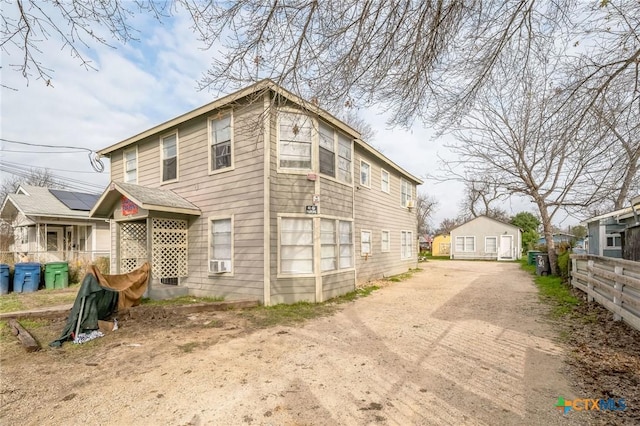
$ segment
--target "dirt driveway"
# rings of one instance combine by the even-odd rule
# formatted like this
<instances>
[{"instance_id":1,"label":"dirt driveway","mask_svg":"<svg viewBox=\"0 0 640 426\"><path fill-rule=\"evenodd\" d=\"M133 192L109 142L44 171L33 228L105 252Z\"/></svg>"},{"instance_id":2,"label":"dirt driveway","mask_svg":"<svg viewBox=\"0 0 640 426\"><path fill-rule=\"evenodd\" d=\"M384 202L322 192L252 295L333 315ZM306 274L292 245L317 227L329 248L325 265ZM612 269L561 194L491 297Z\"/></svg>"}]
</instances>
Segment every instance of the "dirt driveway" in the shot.
<instances>
[{"instance_id":1,"label":"dirt driveway","mask_svg":"<svg viewBox=\"0 0 640 426\"><path fill-rule=\"evenodd\" d=\"M578 416L564 416L554 406L559 396L576 397L563 377L563 349L554 342L556 334L544 317L545 307L538 302L537 291L529 275L511 263L429 261L410 279L381 289L345 307L332 316L312 320L299 327L278 327L246 332L225 313L215 314L225 327L184 327L131 334L123 327L78 356L77 348L67 343L62 350L49 349L35 354L6 353L2 355L2 407L0 423L9 425L79 424L195 425L270 424L274 425L459 424L499 425L504 424L565 424L582 419ZM211 324L211 318L200 314L189 319L195 324Z\"/></svg>"}]
</instances>

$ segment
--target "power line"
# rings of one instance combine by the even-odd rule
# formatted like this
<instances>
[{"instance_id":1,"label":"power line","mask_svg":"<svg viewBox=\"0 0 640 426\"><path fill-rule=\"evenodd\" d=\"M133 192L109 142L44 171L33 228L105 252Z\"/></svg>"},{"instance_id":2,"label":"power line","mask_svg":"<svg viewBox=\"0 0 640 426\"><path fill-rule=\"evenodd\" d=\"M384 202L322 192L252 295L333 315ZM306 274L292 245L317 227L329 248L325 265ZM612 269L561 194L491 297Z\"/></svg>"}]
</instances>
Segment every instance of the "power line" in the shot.
<instances>
[{"instance_id":1,"label":"power line","mask_svg":"<svg viewBox=\"0 0 640 426\"><path fill-rule=\"evenodd\" d=\"M50 173L49 172L50 177L54 180L64 184L67 188L80 191L100 192L104 189L105 185L95 184L87 182L83 180L74 179ZM32 177L31 170L26 170L22 167L14 166L8 166L0 163L0 171L14 175L23 178L27 178ZM31 169L42 169L46 170L48 169L35 167Z\"/></svg>"},{"instance_id":2,"label":"power line","mask_svg":"<svg viewBox=\"0 0 640 426\"><path fill-rule=\"evenodd\" d=\"M84 151L88 151L89 160L90 164L95 171L99 172L104 171L104 165L101 160L99 154L93 150L85 147L69 146L60 145L42 144L20 141L11 140L3 138L0 138L0 142L1 141L8 143L23 145L28 146L51 148L60 149L68 149Z\"/></svg>"},{"instance_id":3,"label":"power line","mask_svg":"<svg viewBox=\"0 0 640 426\"><path fill-rule=\"evenodd\" d=\"M4 164L8 166L17 167L22 167L39 168L51 171L54 171L70 173L93 174L95 174L95 171L81 171L77 170L59 169L52 168L46 167L33 166L28 164L18 163L0 160L0 165Z\"/></svg>"},{"instance_id":4,"label":"power line","mask_svg":"<svg viewBox=\"0 0 640 426\"><path fill-rule=\"evenodd\" d=\"M44 151L22 150L13 150L1 149L0 152L24 153L37 154L57 154L74 153L85 152L80 150L68 151Z\"/></svg>"}]
</instances>

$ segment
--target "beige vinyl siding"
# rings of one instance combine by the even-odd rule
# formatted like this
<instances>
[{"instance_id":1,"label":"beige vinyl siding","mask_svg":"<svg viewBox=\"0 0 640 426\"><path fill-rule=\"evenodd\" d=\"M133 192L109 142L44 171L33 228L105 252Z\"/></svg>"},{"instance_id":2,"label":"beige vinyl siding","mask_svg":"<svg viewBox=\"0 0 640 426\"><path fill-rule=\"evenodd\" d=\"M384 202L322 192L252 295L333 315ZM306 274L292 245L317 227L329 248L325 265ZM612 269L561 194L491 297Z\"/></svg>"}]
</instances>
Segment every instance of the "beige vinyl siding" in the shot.
<instances>
[{"instance_id":1,"label":"beige vinyl siding","mask_svg":"<svg viewBox=\"0 0 640 426\"><path fill-rule=\"evenodd\" d=\"M481 216L458 227L451 231L450 245L451 259L476 259L495 260L499 257L497 253L487 253L485 250L486 237L496 237L496 241L499 253L500 237L504 235L509 235L513 236L513 246L515 249L516 258L519 258L520 248L521 242L518 228L511 225L502 223L486 217ZM459 251L456 246L456 237L474 237L475 241L475 251Z\"/></svg>"},{"instance_id":2,"label":"beige vinyl siding","mask_svg":"<svg viewBox=\"0 0 640 426\"><path fill-rule=\"evenodd\" d=\"M263 301L263 224L264 181L263 170L263 140L261 129L256 126L263 111L261 102L249 107L241 106L234 110L234 169L209 175L209 141L207 131L207 116L180 131L180 171L179 182L162 186L168 188L195 204L201 209L202 215L192 220L189 229L189 277L182 282L189 287L192 294L200 296L221 296L228 299L241 298L253 298ZM208 273L209 257L209 221L211 217L219 218L233 215L233 273L220 275Z\"/></svg>"},{"instance_id":3,"label":"beige vinyl siding","mask_svg":"<svg viewBox=\"0 0 640 426\"><path fill-rule=\"evenodd\" d=\"M356 251L355 256L355 263L357 271L357 279L360 283L404 272L411 268L417 267L417 221L415 211L401 207L401 175L392 168L384 165L379 159L375 158L356 145L354 175L360 176L360 160L362 159L371 165L371 188L356 184L355 197L355 217L354 230ZM401 259L401 231L411 231L413 236L412 255L410 259ZM361 256L360 250L362 229L371 231L372 253L368 256ZM390 193L385 193L381 188L381 167L390 173ZM390 231L390 251L382 253L382 230ZM414 182L412 193L415 200L416 188Z\"/></svg>"},{"instance_id":4,"label":"beige vinyl siding","mask_svg":"<svg viewBox=\"0 0 640 426\"><path fill-rule=\"evenodd\" d=\"M98 256L104 256L110 252L112 246L111 243L111 235L110 224L107 222L98 222L92 231L95 232L95 247L90 248L97 253ZM91 241L87 241L88 248L92 243Z\"/></svg>"},{"instance_id":5,"label":"beige vinyl siding","mask_svg":"<svg viewBox=\"0 0 640 426\"><path fill-rule=\"evenodd\" d=\"M334 273L327 274L322 276L323 298L324 301L355 290L355 270L351 270L346 272Z\"/></svg>"},{"instance_id":6,"label":"beige vinyl siding","mask_svg":"<svg viewBox=\"0 0 640 426\"><path fill-rule=\"evenodd\" d=\"M334 217L346 218L350 219L353 218L353 187L338 182L327 178L320 177L320 198L319 209L321 214Z\"/></svg>"},{"instance_id":7,"label":"beige vinyl siding","mask_svg":"<svg viewBox=\"0 0 640 426\"><path fill-rule=\"evenodd\" d=\"M124 167L123 152L124 151L120 150L116 152L111 154L110 155L110 180L117 182L124 182Z\"/></svg>"},{"instance_id":8,"label":"beige vinyl siding","mask_svg":"<svg viewBox=\"0 0 640 426\"><path fill-rule=\"evenodd\" d=\"M316 302L315 281L315 277L309 277L301 278L299 277L294 277L290 278L281 278L271 282L271 304L274 305L284 303L294 303L303 301L312 302Z\"/></svg>"}]
</instances>

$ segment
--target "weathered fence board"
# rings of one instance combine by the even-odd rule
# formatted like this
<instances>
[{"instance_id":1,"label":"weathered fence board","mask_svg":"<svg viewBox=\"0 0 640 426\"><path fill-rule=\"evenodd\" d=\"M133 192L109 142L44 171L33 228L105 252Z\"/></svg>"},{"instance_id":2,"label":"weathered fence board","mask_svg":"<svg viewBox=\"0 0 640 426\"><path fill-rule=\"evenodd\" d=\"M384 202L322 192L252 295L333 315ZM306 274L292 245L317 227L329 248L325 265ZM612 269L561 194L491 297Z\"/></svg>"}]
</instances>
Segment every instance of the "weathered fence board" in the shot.
<instances>
[{"instance_id":1,"label":"weathered fence board","mask_svg":"<svg viewBox=\"0 0 640 426\"><path fill-rule=\"evenodd\" d=\"M623 320L636 329L640 331L640 262L590 255L571 255L572 266L571 271L571 285L586 293L589 301L596 301L614 314L614 320Z\"/></svg>"}]
</instances>

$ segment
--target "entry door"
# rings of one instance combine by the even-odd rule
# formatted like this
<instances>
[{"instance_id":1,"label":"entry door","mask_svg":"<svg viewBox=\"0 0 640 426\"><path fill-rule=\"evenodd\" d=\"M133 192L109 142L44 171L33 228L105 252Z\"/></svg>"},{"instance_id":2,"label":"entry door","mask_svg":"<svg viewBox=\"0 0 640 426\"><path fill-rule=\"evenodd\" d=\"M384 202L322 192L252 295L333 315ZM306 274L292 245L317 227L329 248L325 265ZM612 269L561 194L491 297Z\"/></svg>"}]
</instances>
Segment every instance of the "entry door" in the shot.
<instances>
[{"instance_id":1,"label":"entry door","mask_svg":"<svg viewBox=\"0 0 640 426\"><path fill-rule=\"evenodd\" d=\"M513 259L513 235L500 235L500 240L499 259Z\"/></svg>"}]
</instances>

